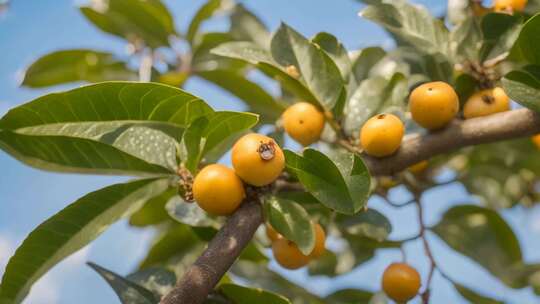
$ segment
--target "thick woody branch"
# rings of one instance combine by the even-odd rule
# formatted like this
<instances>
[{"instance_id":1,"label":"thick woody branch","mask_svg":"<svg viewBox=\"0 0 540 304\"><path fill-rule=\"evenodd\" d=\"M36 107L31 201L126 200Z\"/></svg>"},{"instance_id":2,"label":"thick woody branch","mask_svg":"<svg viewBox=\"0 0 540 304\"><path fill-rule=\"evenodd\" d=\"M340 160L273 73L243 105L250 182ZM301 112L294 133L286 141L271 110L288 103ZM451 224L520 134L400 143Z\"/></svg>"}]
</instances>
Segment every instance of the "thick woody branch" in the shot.
<instances>
[{"instance_id":1,"label":"thick woody branch","mask_svg":"<svg viewBox=\"0 0 540 304\"><path fill-rule=\"evenodd\" d=\"M385 158L374 158L362 155L372 175L389 175L400 171L417 162L428 159L434 156L468 146L505 140L533 135L540 132L540 115L527 109L520 109L474 119L454 122L449 126L442 130L422 135L412 135L404 139L401 147L395 155ZM247 202L231 216L223 227L209 244L207 249L191 267L170 294L161 301L162 304L201 304L234 262L251 239L254 233L263 220L262 211L259 203ZM281 189L302 189L297 185L281 184Z\"/></svg>"},{"instance_id":2,"label":"thick woody branch","mask_svg":"<svg viewBox=\"0 0 540 304\"><path fill-rule=\"evenodd\" d=\"M252 239L253 235L263 220L262 210L259 202L248 201L243 204L228 220L208 245L207 249L203 253L187 271L172 291L161 300L160 304L201 304L213 290L215 286L236 260L242 251Z\"/></svg>"},{"instance_id":3,"label":"thick woody branch","mask_svg":"<svg viewBox=\"0 0 540 304\"><path fill-rule=\"evenodd\" d=\"M441 130L429 133L425 135L413 134L406 137L397 153L392 156L384 158L374 158L366 155L362 155L372 175L390 175L401 171L409 166L437 155L450 152L468 146L494 142L533 135L540 132L540 114L527 109L518 109L483 117L466 120L456 120L449 126Z\"/></svg>"}]
</instances>

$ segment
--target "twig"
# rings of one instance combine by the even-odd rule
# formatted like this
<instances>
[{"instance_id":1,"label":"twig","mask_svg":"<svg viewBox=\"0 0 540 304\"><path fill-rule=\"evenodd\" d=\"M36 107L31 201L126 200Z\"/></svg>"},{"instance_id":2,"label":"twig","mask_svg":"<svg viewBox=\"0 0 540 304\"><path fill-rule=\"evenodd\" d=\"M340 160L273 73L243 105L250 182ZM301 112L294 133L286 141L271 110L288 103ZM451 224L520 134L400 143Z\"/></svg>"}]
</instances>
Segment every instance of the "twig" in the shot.
<instances>
[{"instance_id":1,"label":"twig","mask_svg":"<svg viewBox=\"0 0 540 304\"><path fill-rule=\"evenodd\" d=\"M153 53L152 51L148 51L142 55L140 64L139 69L139 81L142 82L149 82L151 81L151 77L153 64Z\"/></svg>"}]
</instances>

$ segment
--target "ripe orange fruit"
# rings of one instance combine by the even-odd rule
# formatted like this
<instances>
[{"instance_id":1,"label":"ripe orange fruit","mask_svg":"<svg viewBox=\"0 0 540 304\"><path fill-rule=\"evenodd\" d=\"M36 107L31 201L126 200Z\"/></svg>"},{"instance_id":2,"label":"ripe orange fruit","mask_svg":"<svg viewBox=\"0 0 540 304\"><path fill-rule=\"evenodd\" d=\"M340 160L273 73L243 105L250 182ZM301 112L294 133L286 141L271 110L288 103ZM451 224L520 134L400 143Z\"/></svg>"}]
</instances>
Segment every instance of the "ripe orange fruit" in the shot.
<instances>
[{"instance_id":1,"label":"ripe orange fruit","mask_svg":"<svg viewBox=\"0 0 540 304\"><path fill-rule=\"evenodd\" d=\"M324 114L313 105L306 102L299 102L289 107L283 114L283 124L286 132L295 140L305 146L307 146L319 140L321 134L323 130L325 122Z\"/></svg>"},{"instance_id":2,"label":"ripe orange fruit","mask_svg":"<svg viewBox=\"0 0 540 304\"><path fill-rule=\"evenodd\" d=\"M482 90L476 93L471 96L467 101L464 106L463 112L465 119L484 116L489 115L500 112L507 111L510 109L510 100L502 88L497 87L493 89Z\"/></svg>"},{"instance_id":3,"label":"ripe orange fruit","mask_svg":"<svg viewBox=\"0 0 540 304\"><path fill-rule=\"evenodd\" d=\"M297 269L309 264L310 258L302 253L299 249L296 244L284 238L280 238L273 242L272 247L273 254L277 262L283 267L287 269Z\"/></svg>"},{"instance_id":4,"label":"ripe orange fruit","mask_svg":"<svg viewBox=\"0 0 540 304\"><path fill-rule=\"evenodd\" d=\"M417 295L421 285L421 279L419 273L412 267L404 263L393 263L387 267L383 274L382 283L382 287L387 296L399 303L404 303L412 299Z\"/></svg>"},{"instance_id":5,"label":"ripe orange fruit","mask_svg":"<svg viewBox=\"0 0 540 304\"><path fill-rule=\"evenodd\" d=\"M276 142L271 138L260 134L252 133L240 138L234 145L232 149L232 164L237 175L244 181L249 184L256 186L263 186L272 183L280 174L284 168L285 164L285 160L283 152Z\"/></svg>"},{"instance_id":6,"label":"ripe orange fruit","mask_svg":"<svg viewBox=\"0 0 540 304\"><path fill-rule=\"evenodd\" d=\"M540 134L536 134L538 135L534 135L532 138L533 143L535 144L538 149L540 149Z\"/></svg>"},{"instance_id":7,"label":"ripe orange fruit","mask_svg":"<svg viewBox=\"0 0 540 304\"><path fill-rule=\"evenodd\" d=\"M459 98L455 91L451 86L444 82L437 81L423 84L413 90L409 98L409 107L414 121L424 128L431 130L439 129L447 125L455 116L459 110Z\"/></svg>"},{"instance_id":8,"label":"ripe orange fruit","mask_svg":"<svg viewBox=\"0 0 540 304\"><path fill-rule=\"evenodd\" d=\"M369 119L362 127L360 134L360 144L367 154L376 157L384 157L393 154L400 146L404 133L404 125L398 117L392 114L379 114Z\"/></svg>"},{"instance_id":9,"label":"ripe orange fruit","mask_svg":"<svg viewBox=\"0 0 540 304\"><path fill-rule=\"evenodd\" d=\"M220 164L212 164L203 168L196 176L193 183L193 192L194 198L199 206L208 213L216 215L227 215L232 213L238 208L245 196L245 190L242 182L232 169Z\"/></svg>"},{"instance_id":10,"label":"ripe orange fruit","mask_svg":"<svg viewBox=\"0 0 540 304\"><path fill-rule=\"evenodd\" d=\"M313 251L310 253L309 258L312 259L316 259L320 257L325 253L326 249L325 243L326 241L326 235L324 230L320 224L315 222L314 226L315 230L315 245Z\"/></svg>"},{"instance_id":11,"label":"ripe orange fruit","mask_svg":"<svg viewBox=\"0 0 540 304\"><path fill-rule=\"evenodd\" d=\"M273 242L275 242L277 239L282 238L281 234L278 233L270 224L266 224L266 234L269 239Z\"/></svg>"},{"instance_id":12,"label":"ripe orange fruit","mask_svg":"<svg viewBox=\"0 0 540 304\"><path fill-rule=\"evenodd\" d=\"M409 167L408 168L409 171L414 174L419 174L426 170L428 166L428 161L426 160L419 162Z\"/></svg>"},{"instance_id":13,"label":"ripe orange fruit","mask_svg":"<svg viewBox=\"0 0 540 304\"><path fill-rule=\"evenodd\" d=\"M526 6L528 1L526 0L495 0L494 3L494 10L497 12L505 12L507 13L520 12L524 10Z\"/></svg>"}]
</instances>

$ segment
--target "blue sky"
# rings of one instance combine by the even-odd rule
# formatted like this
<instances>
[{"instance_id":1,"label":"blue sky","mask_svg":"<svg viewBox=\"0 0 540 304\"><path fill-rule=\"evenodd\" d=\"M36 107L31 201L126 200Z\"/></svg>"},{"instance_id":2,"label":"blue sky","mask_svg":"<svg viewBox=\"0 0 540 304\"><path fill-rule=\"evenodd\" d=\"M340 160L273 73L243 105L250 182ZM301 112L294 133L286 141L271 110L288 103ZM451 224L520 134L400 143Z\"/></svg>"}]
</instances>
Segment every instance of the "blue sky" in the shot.
<instances>
[{"instance_id":1,"label":"blue sky","mask_svg":"<svg viewBox=\"0 0 540 304\"><path fill-rule=\"evenodd\" d=\"M45 90L30 90L17 86L21 71L32 61L45 53L59 49L88 47L124 54L125 47L122 41L99 32L86 22L76 8L83 1L63 0L45 0L33 1L13 0L11 8L0 20L0 115L12 107L48 92L63 89L58 87ZM56 174L39 171L25 166L0 151L0 226L0 274L13 251L34 227L82 195L121 180L121 178ZM138 260L143 256L153 232L131 228L123 221L116 224L93 243L57 266L37 283L25 303L37 304L46 303L119 303L111 289L83 262L90 260L123 274L133 270ZM335 34L350 50L372 45L392 46L387 36L380 28L356 16L361 4L352 0L260 0L244 2L274 30L282 20L308 36L324 30ZM539 302L529 290L509 290L480 268L457 254L448 251L445 244L431 235L430 240L434 245L435 255L446 272L463 284L512 303L526 304ZM288 272L272 266L316 293L323 294L345 287L378 289L381 274L387 263L401 259L397 249L380 253L374 259L353 272L334 280L320 278L306 279L304 271ZM529 210L516 208L503 213L512 225L522 244L526 262L540 262L540 208ZM451 185L428 193L424 199L428 224L434 224L450 205L474 201L460 185ZM372 199L369 206L387 214L395 227L391 238L399 239L416 234L416 213L413 207L397 211L391 210L379 200ZM242 104L234 98L201 81L194 80L187 83L186 89L203 98L216 108L242 110ZM204 1L171 1L165 1L177 20L177 28L183 31L196 8ZM436 275L433 296L441 303L465 303L445 280ZM424 275L428 265L419 242L413 242L405 246L410 262ZM416 1L425 4L437 15L444 13L446 0ZM209 29L224 29L227 25L224 18L205 25ZM398 190L393 193L395 200L406 201L405 194Z\"/></svg>"}]
</instances>

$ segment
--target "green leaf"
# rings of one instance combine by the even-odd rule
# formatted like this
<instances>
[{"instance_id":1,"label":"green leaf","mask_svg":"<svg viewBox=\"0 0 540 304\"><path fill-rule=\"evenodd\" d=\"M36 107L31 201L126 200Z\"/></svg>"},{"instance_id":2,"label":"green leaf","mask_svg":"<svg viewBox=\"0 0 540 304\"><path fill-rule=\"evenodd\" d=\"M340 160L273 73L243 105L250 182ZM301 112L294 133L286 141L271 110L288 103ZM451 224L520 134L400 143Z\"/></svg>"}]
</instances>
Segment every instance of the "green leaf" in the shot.
<instances>
[{"instance_id":1,"label":"green leaf","mask_svg":"<svg viewBox=\"0 0 540 304\"><path fill-rule=\"evenodd\" d=\"M345 214L353 214L359 211L366 204L370 189L371 179L367 168L360 157L352 153L337 151L330 157L314 149L305 149L303 155L299 155L285 149L286 163L287 169L297 176L306 189L323 204L329 208Z\"/></svg>"},{"instance_id":2,"label":"green leaf","mask_svg":"<svg viewBox=\"0 0 540 304\"><path fill-rule=\"evenodd\" d=\"M480 51L482 39L482 34L478 20L475 18L468 18L455 26L450 33L451 45L453 53L454 62L474 61L478 61L480 56Z\"/></svg>"},{"instance_id":3,"label":"green leaf","mask_svg":"<svg viewBox=\"0 0 540 304\"><path fill-rule=\"evenodd\" d=\"M41 57L30 65L26 70L22 83L23 86L35 88L51 86L68 83L81 81L90 82L95 82L115 80L137 80L137 74L128 68L125 62L118 60L110 53L97 51L86 49L74 49L53 52Z\"/></svg>"},{"instance_id":4,"label":"green leaf","mask_svg":"<svg viewBox=\"0 0 540 304\"><path fill-rule=\"evenodd\" d=\"M174 22L170 13L160 0L109 0L106 2L94 0L90 6L84 6L80 8L83 15L92 23L104 32L123 38L131 42L135 42L140 39L149 47L156 48L169 45L169 36L175 35Z\"/></svg>"},{"instance_id":5,"label":"green leaf","mask_svg":"<svg viewBox=\"0 0 540 304\"><path fill-rule=\"evenodd\" d=\"M315 44L311 42L283 22L280 27L273 37L271 43L271 53L274 60L284 67L292 65L297 68L306 85L317 99L319 105L328 110L331 110L339 99L341 92L339 88L344 85L343 79L337 66L330 56L323 51Z\"/></svg>"},{"instance_id":6,"label":"green leaf","mask_svg":"<svg viewBox=\"0 0 540 304\"><path fill-rule=\"evenodd\" d=\"M206 33L202 33L197 40L197 44L192 46L191 72L195 73L207 71L212 71L218 69L220 70L241 71L246 65L245 61L233 58L228 58L216 55L211 52L215 47L235 40L230 33L214 32L208 32Z\"/></svg>"},{"instance_id":7,"label":"green leaf","mask_svg":"<svg viewBox=\"0 0 540 304\"><path fill-rule=\"evenodd\" d=\"M148 200L160 194L167 189L169 181L165 179L146 179L110 186L86 195L64 209L34 229L17 250L6 267L0 287L0 303L20 303L27 294L34 282L60 261L85 246L96 238L112 224L121 218L137 210Z\"/></svg>"},{"instance_id":8,"label":"green leaf","mask_svg":"<svg viewBox=\"0 0 540 304\"><path fill-rule=\"evenodd\" d=\"M532 110L540 112L540 65L529 65L520 70L516 70L506 74L502 80L504 90L511 99Z\"/></svg>"},{"instance_id":9,"label":"green leaf","mask_svg":"<svg viewBox=\"0 0 540 304\"><path fill-rule=\"evenodd\" d=\"M130 225L138 227L142 227L159 224L170 218L165 208L166 203L175 195L178 193L177 187L171 187L161 194L149 200L144 205L144 206L134 213L132 215L129 220Z\"/></svg>"},{"instance_id":10,"label":"green leaf","mask_svg":"<svg viewBox=\"0 0 540 304\"><path fill-rule=\"evenodd\" d=\"M408 85L406 77L400 73L395 73L392 78L388 80L382 77L377 76L364 80L350 98L346 106L344 124L344 129L347 134L358 134L359 130L367 120L377 114L386 113L393 113L401 116L405 109L408 93Z\"/></svg>"},{"instance_id":11,"label":"green leaf","mask_svg":"<svg viewBox=\"0 0 540 304\"><path fill-rule=\"evenodd\" d=\"M369 47L363 49L357 54L353 60L352 67L352 72L355 78L357 83L359 83L368 77L370 70L381 60L385 57L386 53L382 48L378 47Z\"/></svg>"},{"instance_id":12,"label":"green leaf","mask_svg":"<svg viewBox=\"0 0 540 304\"><path fill-rule=\"evenodd\" d=\"M253 286L262 288L283 295L296 304L322 304L326 303L322 299L299 286L289 281L280 275L268 269L268 265L246 261L239 261L232 267L231 272L237 277L243 278Z\"/></svg>"},{"instance_id":13,"label":"green leaf","mask_svg":"<svg viewBox=\"0 0 540 304\"><path fill-rule=\"evenodd\" d=\"M466 101L467 101L469 97L477 91L478 81L473 76L464 73L456 77L455 84L455 90L459 97L460 105L463 106Z\"/></svg>"},{"instance_id":14,"label":"green leaf","mask_svg":"<svg viewBox=\"0 0 540 304\"><path fill-rule=\"evenodd\" d=\"M295 243L304 254L308 255L312 252L315 245L315 231L314 226L310 219L308 214L301 205L293 201L276 197L269 197L265 199L265 216L273 228L287 239Z\"/></svg>"},{"instance_id":15,"label":"green leaf","mask_svg":"<svg viewBox=\"0 0 540 304\"><path fill-rule=\"evenodd\" d=\"M376 23L382 26L400 39L413 46L420 52L431 54L439 53L448 57L449 51L449 33L443 22L433 17L428 10L421 6L410 4L402 0L383 0L369 5L361 11L359 15Z\"/></svg>"},{"instance_id":16,"label":"green leaf","mask_svg":"<svg viewBox=\"0 0 540 304\"><path fill-rule=\"evenodd\" d=\"M481 27L483 35L483 43L481 51L481 60L487 60L496 57L510 51L518 38L521 28L521 19L520 17L502 13L490 13L482 18Z\"/></svg>"},{"instance_id":17,"label":"green leaf","mask_svg":"<svg viewBox=\"0 0 540 304\"><path fill-rule=\"evenodd\" d=\"M456 289L462 297L475 304L504 304L504 302L492 299L481 295L460 284L454 282L453 284Z\"/></svg>"},{"instance_id":18,"label":"green leaf","mask_svg":"<svg viewBox=\"0 0 540 304\"><path fill-rule=\"evenodd\" d=\"M201 6L192 19L187 30L186 39L189 43L194 44L195 39L200 27L203 22L213 16L216 12L222 8L223 2L222 0L209 0Z\"/></svg>"},{"instance_id":19,"label":"green leaf","mask_svg":"<svg viewBox=\"0 0 540 304\"><path fill-rule=\"evenodd\" d=\"M197 167L200 161L203 157L229 138L237 135L242 132L248 130L257 124L258 120L258 115L244 112L240 112L220 111L200 118L187 128L183 143L187 152L186 163L186 167L193 173L197 172Z\"/></svg>"},{"instance_id":20,"label":"green leaf","mask_svg":"<svg viewBox=\"0 0 540 304\"><path fill-rule=\"evenodd\" d=\"M522 57L528 62L534 64L540 64L540 46L537 42L540 38L540 12L527 21L522 28L516 43L515 47Z\"/></svg>"},{"instance_id":21,"label":"green leaf","mask_svg":"<svg viewBox=\"0 0 540 304\"><path fill-rule=\"evenodd\" d=\"M162 267L152 267L140 270L126 276L126 279L143 287L151 291L160 298L164 296L170 292L174 287L176 285L177 279L176 275L171 271Z\"/></svg>"},{"instance_id":22,"label":"green leaf","mask_svg":"<svg viewBox=\"0 0 540 304\"><path fill-rule=\"evenodd\" d=\"M266 263L270 260L268 258L264 253L264 249L256 240L252 240L244 249L239 257L240 260L245 260L258 263Z\"/></svg>"},{"instance_id":23,"label":"green leaf","mask_svg":"<svg viewBox=\"0 0 540 304\"><path fill-rule=\"evenodd\" d=\"M381 213L373 209L369 209L354 216L349 216L339 215L336 220L342 230L351 235L366 237L381 242L387 239L392 230L392 227L388 219Z\"/></svg>"},{"instance_id":24,"label":"green leaf","mask_svg":"<svg viewBox=\"0 0 540 304\"><path fill-rule=\"evenodd\" d=\"M197 118L212 112L211 108L199 98L184 91L170 86L154 83L114 82L104 82L74 89L59 93L48 94L10 110L0 121L0 128L12 130L30 127L63 123L90 122L131 121L149 121L170 123L184 128Z\"/></svg>"},{"instance_id":25,"label":"green leaf","mask_svg":"<svg viewBox=\"0 0 540 304\"><path fill-rule=\"evenodd\" d=\"M249 107L248 111L260 114L263 122L273 123L279 118L281 114L286 108L286 104L277 100L261 87L257 84L249 80L243 76L228 70L213 70L209 71L202 71L197 73L198 76L213 83L226 90L246 103Z\"/></svg>"},{"instance_id":26,"label":"green leaf","mask_svg":"<svg viewBox=\"0 0 540 304\"><path fill-rule=\"evenodd\" d=\"M254 303L267 304L292 304L289 300L282 296L260 289L251 288L245 287L239 285L231 284L222 284L219 289L225 296L233 301L237 304L250 304Z\"/></svg>"},{"instance_id":27,"label":"green leaf","mask_svg":"<svg viewBox=\"0 0 540 304\"><path fill-rule=\"evenodd\" d=\"M337 274L338 276L336 268L338 267L338 256L333 252L329 250L325 250L322 256L321 256L316 259L311 261L308 265L308 272L310 276L323 275L330 277L335 277Z\"/></svg>"},{"instance_id":28,"label":"green leaf","mask_svg":"<svg viewBox=\"0 0 540 304\"><path fill-rule=\"evenodd\" d=\"M341 304L362 303L368 303L371 298L373 297L373 293L368 291L357 289L342 289L337 291L336 291L326 297L325 301L330 304Z\"/></svg>"},{"instance_id":29,"label":"green leaf","mask_svg":"<svg viewBox=\"0 0 540 304\"><path fill-rule=\"evenodd\" d=\"M507 285L513 288L521 288L527 285L527 281L524 277L523 263L520 245L512 230L504 220L496 211L472 205L462 205L450 209L444 214L442 219L432 230L440 237L453 249L469 257L481 265Z\"/></svg>"},{"instance_id":30,"label":"green leaf","mask_svg":"<svg viewBox=\"0 0 540 304\"><path fill-rule=\"evenodd\" d=\"M243 41L250 41L254 42L260 46L266 47L271 39L271 35L266 27L260 19L251 12L245 8L245 6L241 4L237 4L234 9L230 17L230 32L236 40Z\"/></svg>"},{"instance_id":31,"label":"green leaf","mask_svg":"<svg viewBox=\"0 0 540 304\"><path fill-rule=\"evenodd\" d=\"M92 262L88 262L88 265L98 273L113 289L123 304L157 304L160 300L151 291L133 282Z\"/></svg>"},{"instance_id":32,"label":"green leaf","mask_svg":"<svg viewBox=\"0 0 540 304\"><path fill-rule=\"evenodd\" d=\"M347 81L351 72L351 68L352 64L348 54L348 52L344 46L336 37L329 33L325 32L319 32L310 40L324 50L333 60L339 69L344 80Z\"/></svg>"},{"instance_id":33,"label":"green leaf","mask_svg":"<svg viewBox=\"0 0 540 304\"><path fill-rule=\"evenodd\" d=\"M276 62L274 60L268 50L252 42L228 42L230 43L225 43L213 49L211 53L222 56L239 59L256 66L260 70L267 75L280 83L284 89L293 94L300 99L316 104L319 103L317 99L309 89L299 80L287 74L285 70Z\"/></svg>"},{"instance_id":34,"label":"green leaf","mask_svg":"<svg viewBox=\"0 0 540 304\"><path fill-rule=\"evenodd\" d=\"M158 236L145 257L139 265L140 269L162 265L169 266L169 264L176 264L175 259L181 260L183 265L180 270L175 269L176 276L180 278L186 267L192 263L204 249L204 245L194 231L188 225L177 224L169 227Z\"/></svg>"},{"instance_id":35,"label":"green leaf","mask_svg":"<svg viewBox=\"0 0 540 304\"><path fill-rule=\"evenodd\" d=\"M138 176L171 174L170 170L161 166L149 163L109 145L91 140L61 136L36 136L20 134L8 131L0 131L0 148L25 164L40 169L61 172L95 174L133 175Z\"/></svg>"},{"instance_id":36,"label":"green leaf","mask_svg":"<svg viewBox=\"0 0 540 304\"><path fill-rule=\"evenodd\" d=\"M190 226L201 227L212 227L217 229L220 225L220 221L210 216L205 212L194 202L190 203L185 202L180 196L176 195L169 200L165 206L166 211L169 215L172 218L180 223L185 224Z\"/></svg>"}]
</instances>

